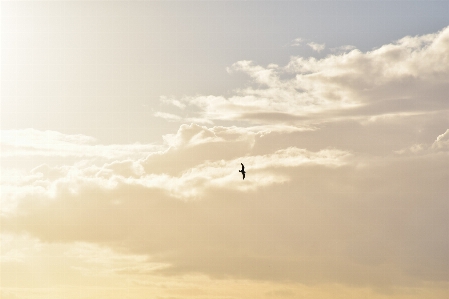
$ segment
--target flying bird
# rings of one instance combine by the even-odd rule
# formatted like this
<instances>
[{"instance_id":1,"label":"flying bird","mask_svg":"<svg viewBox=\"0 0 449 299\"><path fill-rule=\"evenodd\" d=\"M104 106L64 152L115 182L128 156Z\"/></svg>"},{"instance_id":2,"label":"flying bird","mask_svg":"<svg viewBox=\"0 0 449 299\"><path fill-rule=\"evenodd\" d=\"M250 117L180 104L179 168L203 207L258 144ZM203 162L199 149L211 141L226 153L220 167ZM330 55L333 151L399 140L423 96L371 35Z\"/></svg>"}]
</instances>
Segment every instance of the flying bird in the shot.
<instances>
[{"instance_id":1,"label":"flying bird","mask_svg":"<svg viewBox=\"0 0 449 299\"><path fill-rule=\"evenodd\" d=\"M241 162L242 169L238 171L241 172L243 176L243 181L245 179L245 175L246 173L244 169L244 166Z\"/></svg>"}]
</instances>

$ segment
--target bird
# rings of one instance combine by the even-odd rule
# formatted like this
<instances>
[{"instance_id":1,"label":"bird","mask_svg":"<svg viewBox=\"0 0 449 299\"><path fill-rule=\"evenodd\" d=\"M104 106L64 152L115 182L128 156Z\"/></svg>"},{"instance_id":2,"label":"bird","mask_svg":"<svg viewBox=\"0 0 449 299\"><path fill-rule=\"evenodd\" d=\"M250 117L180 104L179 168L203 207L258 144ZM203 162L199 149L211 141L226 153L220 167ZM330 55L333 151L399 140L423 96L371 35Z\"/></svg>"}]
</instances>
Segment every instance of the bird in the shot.
<instances>
[{"instance_id":1,"label":"bird","mask_svg":"<svg viewBox=\"0 0 449 299\"><path fill-rule=\"evenodd\" d=\"M245 175L246 173L244 169L244 166L241 162L242 169L238 171L241 172L243 176L243 181L245 179Z\"/></svg>"}]
</instances>

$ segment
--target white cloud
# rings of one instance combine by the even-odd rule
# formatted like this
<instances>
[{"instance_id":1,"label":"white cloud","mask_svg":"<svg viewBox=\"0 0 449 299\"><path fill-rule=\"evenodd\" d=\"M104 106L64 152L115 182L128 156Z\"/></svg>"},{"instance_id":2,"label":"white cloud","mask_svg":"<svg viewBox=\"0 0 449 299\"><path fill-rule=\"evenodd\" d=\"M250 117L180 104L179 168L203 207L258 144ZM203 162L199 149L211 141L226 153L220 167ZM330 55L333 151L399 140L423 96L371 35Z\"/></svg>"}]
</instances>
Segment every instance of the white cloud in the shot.
<instances>
[{"instance_id":1,"label":"white cloud","mask_svg":"<svg viewBox=\"0 0 449 299\"><path fill-rule=\"evenodd\" d=\"M160 99L161 102L165 104L170 104L175 106L181 109L185 108L186 106L185 104L178 100L177 100L174 98L173 97L161 96Z\"/></svg>"},{"instance_id":2,"label":"white cloud","mask_svg":"<svg viewBox=\"0 0 449 299\"><path fill-rule=\"evenodd\" d=\"M32 162L16 169L14 163L3 169L1 178L2 212L7 214L15 210L20 199L29 194L45 194L50 197L56 197L60 186L75 193L84 185L97 185L107 189L114 188L119 184L128 183L149 186L155 183L168 190L184 190L195 180L193 177L201 178L201 174L190 173L192 177L183 173L193 167L203 164L204 160L215 161L223 160L232 161L238 157L249 155L257 141L272 135L287 134L311 129L285 125L256 126L247 128L237 127L206 127L193 124L189 125L181 125L177 133L164 135L164 145L100 145L95 143L93 138L85 136L79 139L83 142L74 142L75 138L58 132L44 132L35 130L19 131L7 131L2 142L2 159L6 162L18 159ZM20 143L10 136L21 136ZM266 176L261 182L269 183ZM183 195L184 191L172 191ZM176 182L171 189L170 182ZM259 151L259 154L270 154ZM204 172L207 178L210 173ZM194 194L202 193L195 190ZM71 157L62 159L57 157ZM201 185L196 190L201 190Z\"/></svg>"},{"instance_id":3,"label":"white cloud","mask_svg":"<svg viewBox=\"0 0 449 299\"><path fill-rule=\"evenodd\" d=\"M432 148L435 149L449 149L449 129L447 129L444 134L439 135L435 141L432 145Z\"/></svg>"},{"instance_id":4,"label":"white cloud","mask_svg":"<svg viewBox=\"0 0 449 299\"><path fill-rule=\"evenodd\" d=\"M262 187L285 182L290 180L289 175L282 173L281 169L313 165L331 167L339 167L346 164L349 153L338 150L324 150L317 152L312 152L302 149L291 147L271 154L254 156L246 156L231 160L207 161L185 170L180 170L178 175L171 175L164 173L146 173L143 169L150 169L154 163L143 160L133 162L131 161L117 162L106 164L101 167L93 166L83 168L73 167L68 168L63 171L56 169L50 171L60 171L59 176L53 177L47 176L41 171L42 167L34 171L37 175L33 181L29 178L26 185L15 186L13 195L16 201L32 194L52 198L57 197L64 189L73 194L78 194L85 188L93 187L108 190L114 190L123 185L138 186L165 191L171 196L184 200L188 200L192 198L203 197L205 191L211 188L222 188L231 190L254 191ZM170 155L168 151L167 156L161 155L156 159L161 163L166 163L168 167L177 167L170 159ZM240 167L240 162L244 162L248 174L244 184L240 184L242 177L237 171ZM11 213L11 209L5 212Z\"/></svg>"},{"instance_id":5,"label":"white cloud","mask_svg":"<svg viewBox=\"0 0 449 299\"><path fill-rule=\"evenodd\" d=\"M258 134L262 134L259 132L254 132L245 128L233 127L223 127L217 126L210 128L204 126L200 126L192 123L191 125L182 124L176 134L167 134L163 136L164 141L171 147L189 147L207 143L226 142L224 141L235 142L247 140L250 143L254 143L253 137ZM247 138L253 139L251 141Z\"/></svg>"},{"instance_id":6,"label":"white cloud","mask_svg":"<svg viewBox=\"0 0 449 299\"><path fill-rule=\"evenodd\" d=\"M364 52L354 49L347 53L339 53L327 56L321 59L298 57L293 57L285 67L272 66L264 67L247 60L237 62L228 68L229 72L239 71L245 73L250 77L252 85L236 90L234 94L228 97L217 95L188 96L178 99L165 99L164 103L170 103L194 114L200 119L216 121L225 120L240 121L252 124L278 123L301 125L316 125L337 119L341 120L358 118L361 122L392 113L431 113L430 109L437 106L443 108L447 90L447 79L449 75L449 63L443 63L449 59L449 27L437 33L413 37L409 36L371 51ZM395 106L398 99L404 99L400 107ZM421 99L431 97L426 101Z\"/></svg>"},{"instance_id":7,"label":"white cloud","mask_svg":"<svg viewBox=\"0 0 449 299\"><path fill-rule=\"evenodd\" d=\"M294 38L296 39L292 40L291 45L292 47L296 47L301 45L301 44L304 40L301 38Z\"/></svg>"},{"instance_id":8,"label":"white cloud","mask_svg":"<svg viewBox=\"0 0 449 299\"><path fill-rule=\"evenodd\" d=\"M311 43L306 44L315 51L317 52L321 52L325 48L325 44L323 43L324 44L320 44L313 42L309 42Z\"/></svg>"},{"instance_id":9,"label":"white cloud","mask_svg":"<svg viewBox=\"0 0 449 299\"><path fill-rule=\"evenodd\" d=\"M439 135L436 139L432 144L418 143L420 144L414 144L409 147L398 150L394 152L397 154L421 154L428 155L437 152L449 152L449 129L447 129L445 133Z\"/></svg>"},{"instance_id":10,"label":"white cloud","mask_svg":"<svg viewBox=\"0 0 449 299\"><path fill-rule=\"evenodd\" d=\"M255 191L261 187L286 182L290 176L271 170L280 168L298 167L302 165L321 165L331 167L341 166L347 163L348 152L332 149L314 152L292 147L256 154L251 153L256 143L272 134L287 134L304 130L289 126L260 126L244 128L215 126L210 128L193 124L190 125L181 125L177 133L163 136L165 151L146 152L145 159L143 153L132 155L134 148L127 155L104 155L110 158L102 163L100 159L94 164L86 159L97 145L83 145L82 149L70 150L70 154L79 152L78 161L71 165L53 165L43 164L34 168L28 173L4 176L1 181L3 202L2 211L4 215L13 213L21 199L31 194L52 198L56 198L62 189L74 195L91 186L108 190L113 190L122 185L134 185L166 191L170 195L178 198L185 199L202 196L207 189L214 188L236 189L241 191L250 190ZM240 182L241 177L236 171L240 166L240 162L244 162L251 170L248 174L247 184L243 186L235 183ZM31 155L44 151L51 155L53 143L51 146L33 147L29 149ZM24 140L22 147L30 147ZM106 145L104 150L112 148ZM122 150L129 149L124 145ZM35 135L39 136L38 130Z\"/></svg>"}]
</instances>

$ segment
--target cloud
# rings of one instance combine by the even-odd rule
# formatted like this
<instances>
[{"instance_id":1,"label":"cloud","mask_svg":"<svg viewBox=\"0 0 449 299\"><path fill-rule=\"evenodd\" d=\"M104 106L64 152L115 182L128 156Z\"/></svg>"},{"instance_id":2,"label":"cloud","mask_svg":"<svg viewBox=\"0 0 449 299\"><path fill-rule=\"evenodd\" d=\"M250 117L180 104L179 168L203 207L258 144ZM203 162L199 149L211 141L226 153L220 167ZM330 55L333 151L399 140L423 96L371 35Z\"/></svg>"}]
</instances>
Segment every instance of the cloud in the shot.
<instances>
[{"instance_id":1,"label":"cloud","mask_svg":"<svg viewBox=\"0 0 449 299\"><path fill-rule=\"evenodd\" d=\"M291 45L292 47L296 47L301 45L301 44L304 40L301 38L294 38L296 39L292 40Z\"/></svg>"},{"instance_id":2,"label":"cloud","mask_svg":"<svg viewBox=\"0 0 449 299\"><path fill-rule=\"evenodd\" d=\"M440 149L438 150L445 149L449 149L449 129L447 129L446 132L438 136L434 143L432 145L432 149Z\"/></svg>"},{"instance_id":3,"label":"cloud","mask_svg":"<svg viewBox=\"0 0 449 299\"><path fill-rule=\"evenodd\" d=\"M161 95L160 100L163 104L168 104L176 106L178 108L182 109L186 107L186 105L180 101L178 100L176 100L176 98L164 96L162 96Z\"/></svg>"},{"instance_id":4,"label":"cloud","mask_svg":"<svg viewBox=\"0 0 449 299\"><path fill-rule=\"evenodd\" d=\"M425 155L439 152L444 153L448 152L449 148L449 129L447 129L445 133L439 135L436 139L432 144L418 143L420 144L414 144L409 147L398 150L394 152L397 154L425 154Z\"/></svg>"},{"instance_id":5,"label":"cloud","mask_svg":"<svg viewBox=\"0 0 449 299\"><path fill-rule=\"evenodd\" d=\"M209 128L192 124L190 125L181 125L177 133L163 136L164 144L156 145L97 145L92 139L83 137L83 140L89 140L90 144L67 143L62 144L58 140L73 140L57 132L47 133L35 130L31 134L34 138L22 138L19 145L13 141L4 139L2 146L11 145L15 148L2 151L4 165L11 166L4 170L1 180L2 206L3 212L14 210L23 194L45 193L52 197L58 189L58 184L69 184L73 193L82 182L88 184L93 183L109 188L127 179L134 179L133 184L151 185L149 181L162 183L170 190L187 189L192 179L182 173L196 166L204 164L205 160L214 161L230 161L247 155L264 156L271 154L258 144L262 141L305 130L293 126L279 125L257 126L244 128L240 127L223 127L217 126ZM18 163L9 163L15 159L23 161L16 170ZM171 189L169 182L177 180L178 184ZM61 160L61 156L71 158ZM267 183L268 175L263 181ZM57 139L53 136L62 137Z\"/></svg>"},{"instance_id":6,"label":"cloud","mask_svg":"<svg viewBox=\"0 0 449 299\"><path fill-rule=\"evenodd\" d=\"M356 49L356 47L352 45L345 45L343 46L332 48L330 50L335 53L339 53L339 54L351 51L355 49Z\"/></svg>"},{"instance_id":7,"label":"cloud","mask_svg":"<svg viewBox=\"0 0 449 299\"><path fill-rule=\"evenodd\" d=\"M153 116L158 117L164 119L171 122L191 122L203 124L211 124L214 123L210 120L201 118L189 117L183 118L177 115L169 113L161 112L157 112L153 114L155 115Z\"/></svg>"},{"instance_id":8,"label":"cloud","mask_svg":"<svg viewBox=\"0 0 449 299\"><path fill-rule=\"evenodd\" d=\"M317 52L321 52L325 48L325 44L320 44L313 42L309 42L311 43L306 44L315 51Z\"/></svg>"},{"instance_id":9,"label":"cloud","mask_svg":"<svg viewBox=\"0 0 449 299\"><path fill-rule=\"evenodd\" d=\"M238 128L229 128L215 127L211 129L193 124L189 126L182 125L177 134L165 138L170 146L168 151L153 153L144 159L115 161L101 166L80 164L69 167L50 167L44 164L32 170L31 174L23 183L18 182L9 187L12 192L4 193L17 199L17 193L24 197L31 194L52 197L57 197L60 190L76 194L84 188L95 186L108 190L113 190L122 185L142 186L146 188L164 190L171 196L186 200L197 197L203 197L205 191L211 188L220 188L245 191L254 191L264 186L282 183L288 181L289 177L280 173L273 172L274 169L314 165L322 165L328 167L339 167L346 164L349 153L341 150L329 149L313 152L293 147L279 150L272 153L261 155L248 155L259 133L245 132ZM249 171L246 185L237 185L241 178L236 171L239 167L241 160L245 162ZM231 158L224 161L225 157Z\"/></svg>"},{"instance_id":10,"label":"cloud","mask_svg":"<svg viewBox=\"0 0 449 299\"><path fill-rule=\"evenodd\" d=\"M161 112L157 112L153 114L155 115L153 116L158 117L165 119L169 121L177 121L181 120L181 118L180 116L168 113Z\"/></svg>"},{"instance_id":11,"label":"cloud","mask_svg":"<svg viewBox=\"0 0 449 299\"><path fill-rule=\"evenodd\" d=\"M145 285L156 279L188 277L194 275L249 282L269 282L277 286L257 295L278 296L302 293L282 284L293 283L309 288L325 285L360 288L364 294L395 293L436 284L443 284L441 297L447 293L447 273L449 258L447 183L449 179L447 97L449 32L447 28L435 34L405 38L365 53L355 49L347 53L330 55L322 59L295 57L284 67L271 64L265 68L247 60L237 62L228 71L247 73L252 83L228 97L215 95L162 99L186 115L218 122L222 125L181 124L176 132L164 135L160 145L103 145L91 137L33 130L8 131L2 138L2 159L10 163L31 159L29 171L2 170L2 234L28 235L52 246L72 246L65 257L83 260L74 271L90 277L97 273L110 273L132 279L139 285ZM28 255L28 251L9 251L1 257L19 265ZM160 112L159 116L184 121L189 118L177 114L167 115ZM243 182L238 171L241 162L246 165L247 177ZM42 157L71 157L47 162ZM6 248L23 247L21 241Z\"/></svg>"},{"instance_id":12,"label":"cloud","mask_svg":"<svg viewBox=\"0 0 449 299\"><path fill-rule=\"evenodd\" d=\"M234 63L227 71L232 72L243 72L251 78L247 86L236 90L233 95L227 97L219 95L186 96L179 99L165 99L163 103L172 104L192 113L198 118L214 121L238 121L250 124L260 124L277 123L303 125L317 125L332 121L355 119L360 122L365 122L370 118L393 113L430 113L448 108L445 99L449 69L445 61L449 60L449 27L436 33L414 37L408 36L370 51L364 52L354 49L349 52L332 54L320 59L299 57L293 57L285 67L273 66L264 67L247 60ZM396 105L400 99L401 106Z\"/></svg>"},{"instance_id":13,"label":"cloud","mask_svg":"<svg viewBox=\"0 0 449 299\"><path fill-rule=\"evenodd\" d=\"M206 127L193 124L181 126L176 134L166 136L167 150L149 154L146 158L117 160L99 165L84 163L54 167L43 165L36 168L15 187L15 208L2 215L2 232L26 233L45 242L59 243L96 244L78 246L74 252L94 251L103 256L112 256L100 266L119 275L181 275L200 272L209 276L276 281L293 281L305 284L334 283L368 286L384 289L390 286L419 285L427 281L442 280L449 262L446 253L449 248L446 231L435 227L446 228L448 160L439 150L423 155L389 155L380 157L330 148L313 151L292 146L294 134L320 133L317 131L304 131L289 133L268 132L236 127ZM256 155L256 150L265 138L283 138L287 136L290 147L277 149L266 147ZM243 182L238 172L241 161L247 167L247 179ZM91 275L89 261L83 258L88 263L74 270ZM445 142L445 133L435 140Z\"/></svg>"},{"instance_id":14,"label":"cloud","mask_svg":"<svg viewBox=\"0 0 449 299\"><path fill-rule=\"evenodd\" d=\"M290 148L267 155L245 157L245 164L248 170L248 180L243 184L237 170L240 159L206 162L187 169L177 176L146 174L136 177L120 176L120 169L106 165L105 169L113 168L111 176L102 175L59 181L52 197L47 193L34 192L23 197L19 202L17 213L2 218L3 231L27 232L47 242L92 242L134 254L151 256L153 262L168 266L150 270L165 275L199 272L215 277L235 277L268 280L292 280L303 283L325 282L348 283L352 285L385 287L391 284L419 285L422 281L444 279L444 270L449 264L446 253L449 248L446 230L434 227L446 228L448 159L436 159L437 155L418 158L390 156L388 165L385 158L356 156L332 150L313 152L296 148ZM143 272L147 270L130 267L122 271ZM117 184L105 185L103 181L115 181ZM184 200L199 195L197 200ZM87 170L79 173L86 176ZM169 162L161 157L163 163Z\"/></svg>"},{"instance_id":15,"label":"cloud","mask_svg":"<svg viewBox=\"0 0 449 299\"><path fill-rule=\"evenodd\" d=\"M21 130L1 130L1 137L2 158L15 157L32 157L36 158L43 157L58 157L97 158L112 159L131 156L135 157L138 156L143 157L150 152L161 150L162 146L157 146L153 144L119 144L105 145L99 144L95 138L79 134L77 135L69 135L54 131L42 131L34 129L25 129Z\"/></svg>"}]
</instances>

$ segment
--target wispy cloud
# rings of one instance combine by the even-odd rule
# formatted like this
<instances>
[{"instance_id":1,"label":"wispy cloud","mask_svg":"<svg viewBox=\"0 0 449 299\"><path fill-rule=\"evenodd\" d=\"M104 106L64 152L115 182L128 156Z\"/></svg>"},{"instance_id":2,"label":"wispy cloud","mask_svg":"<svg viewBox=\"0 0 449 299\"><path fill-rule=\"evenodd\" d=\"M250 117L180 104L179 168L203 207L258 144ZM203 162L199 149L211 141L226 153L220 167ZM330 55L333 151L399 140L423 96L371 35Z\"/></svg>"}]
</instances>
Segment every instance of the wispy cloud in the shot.
<instances>
[{"instance_id":1,"label":"wispy cloud","mask_svg":"<svg viewBox=\"0 0 449 299\"><path fill-rule=\"evenodd\" d=\"M182 119L180 116L168 113L162 112L157 112L153 114L155 115L153 116L157 117L162 118L169 121L178 121Z\"/></svg>"},{"instance_id":2,"label":"wispy cloud","mask_svg":"<svg viewBox=\"0 0 449 299\"><path fill-rule=\"evenodd\" d=\"M444 134L439 135L435 141L432 145L432 148L435 149L444 149L449 150L449 129L447 129Z\"/></svg>"},{"instance_id":3,"label":"wispy cloud","mask_svg":"<svg viewBox=\"0 0 449 299\"><path fill-rule=\"evenodd\" d=\"M69 135L54 131L43 131L32 129L25 129L21 130L1 130L1 137L2 157L64 157L73 157L98 158L111 159L130 156L137 157L135 156L145 157L148 153L162 149L162 145L146 144L122 144L102 145L93 137L82 135Z\"/></svg>"},{"instance_id":4,"label":"wispy cloud","mask_svg":"<svg viewBox=\"0 0 449 299\"><path fill-rule=\"evenodd\" d=\"M294 38L296 39L292 40L291 45L292 47L296 47L301 45L301 44L304 40L301 38Z\"/></svg>"},{"instance_id":5,"label":"wispy cloud","mask_svg":"<svg viewBox=\"0 0 449 299\"><path fill-rule=\"evenodd\" d=\"M313 42L311 42L307 44L310 48L317 52L321 52L325 48L325 44L323 43L324 44L320 44Z\"/></svg>"},{"instance_id":6,"label":"wispy cloud","mask_svg":"<svg viewBox=\"0 0 449 299\"><path fill-rule=\"evenodd\" d=\"M356 47L352 45L345 45L343 46L332 48L330 50L335 53L341 53L339 54L351 51L355 49L356 49Z\"/></svg>"}]
</instances>

